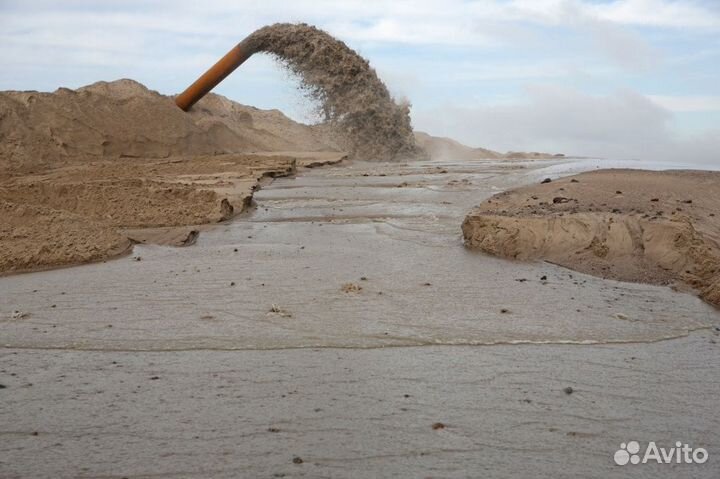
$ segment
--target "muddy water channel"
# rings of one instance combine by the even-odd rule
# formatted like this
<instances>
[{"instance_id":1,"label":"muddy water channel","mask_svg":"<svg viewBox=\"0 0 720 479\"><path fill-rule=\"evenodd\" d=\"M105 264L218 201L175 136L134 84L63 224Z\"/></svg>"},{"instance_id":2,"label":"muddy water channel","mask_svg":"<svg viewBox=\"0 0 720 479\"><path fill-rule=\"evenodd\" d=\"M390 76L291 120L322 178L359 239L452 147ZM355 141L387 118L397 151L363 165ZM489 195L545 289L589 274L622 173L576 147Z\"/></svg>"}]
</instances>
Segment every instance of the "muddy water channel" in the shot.
<instances>
[{"instance_id":1,"label":"muddy water channel","mask_svg":"<svg viewBox=\"0 0 720 479\"><path fill-rule=\"evenodd\" d=\"M362 163L308 170L294 178L280 178L256 194L257 208L243 217L202 232L196 245L184 248L137 246L132 256L100 264L0 278L0 425L0 477L626 477L628 466L637 477L717 477L720 448L718 312L695 297L659 287L602 280L544 263L516 263L465 250L459 226L470 208L498 191L571 171L572 164L541 162L450 162ZM671 447L679 440L709 450L707 464L615 466L613 455L622 443L632 440Z\"/></svg>"},{"instance_id":2,"label":"muddy water channel","mask_svg":"<svg viewBox=\"0 0 720 479\"><path fill-rule=\"evenodd\" d=\"M358 163L332 168L307 170L296 178L280 178L256 195L257 208L246 217L202 233L196 245L188 248L137 246L132 256L102 264L1 278L3 343L7 346L112 350L261 349L308 347L368 347L440 344L587 343L652 341L681 336L716 321L719 313L692 296L661 287L606 281L544 263L521 264L465 250L459 226L470 208L496 192L541 178L550 163L475 162L469 163L442 162L399 164ZM13 309L28 314L22 321L11 319Z\"/></svg>"}]
</instances>

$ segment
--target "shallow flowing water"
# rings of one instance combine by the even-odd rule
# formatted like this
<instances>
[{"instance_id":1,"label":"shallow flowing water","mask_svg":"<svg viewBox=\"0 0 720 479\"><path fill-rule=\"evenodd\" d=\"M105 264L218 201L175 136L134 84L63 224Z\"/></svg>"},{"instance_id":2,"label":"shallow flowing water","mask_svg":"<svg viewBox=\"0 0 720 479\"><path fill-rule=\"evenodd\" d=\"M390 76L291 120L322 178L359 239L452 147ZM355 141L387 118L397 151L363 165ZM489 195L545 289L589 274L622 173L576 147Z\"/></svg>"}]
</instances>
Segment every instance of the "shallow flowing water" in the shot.
<instances>
[{"instance_id":1,"label":"shallow flowing water","mask_svg":"<svg viewBox=\"0 0 720 479\"><path fill-rule=\"evenodd\" d=\"M247 216L202 233L196 245L188 248L137 246L132 256L106 263L0 278L2 343L7 347L118 350L254 349L317 347L372 347L441 344L588 343L655 341L684 335L717 322L719 313L692 295L673 292L668 288L603 280L544 263L518 263L469 251L462 246L460 225L467 211L490 195L572 167L572 162L436 162L366 163L306 171L295 178L281 178L256 194L257 208ZM24 319L13 319L14 309L27 314Z\"/></svg>"}]
</instances>

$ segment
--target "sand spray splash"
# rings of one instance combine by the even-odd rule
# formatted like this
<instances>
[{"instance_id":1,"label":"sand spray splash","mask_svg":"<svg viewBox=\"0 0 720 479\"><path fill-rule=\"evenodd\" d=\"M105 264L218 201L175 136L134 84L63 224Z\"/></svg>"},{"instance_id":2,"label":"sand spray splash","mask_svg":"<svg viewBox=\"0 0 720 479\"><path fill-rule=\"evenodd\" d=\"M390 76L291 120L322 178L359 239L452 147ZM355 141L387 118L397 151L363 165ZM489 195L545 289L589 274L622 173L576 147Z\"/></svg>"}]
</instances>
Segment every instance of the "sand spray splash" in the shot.
<instances>
[{"instance_id":1,"label":"sand spray splash","mask_svg":"<svg viewBox=\"0 0 720 479\"><path fill-rule=\"evenodd\" d=\"M323 117L339 135L344 145L354 157L365 159L390 159L415 156L421 153L421 149L416 146L410 119L408 103L396 103L386 87L366 60L344 43L318 28L305 24L278 23L260 28L249 36L246 41L256 51L271 54L286 68L300 79L300 87L309 97L317 102Z\"/></svg>"}]
</instances>

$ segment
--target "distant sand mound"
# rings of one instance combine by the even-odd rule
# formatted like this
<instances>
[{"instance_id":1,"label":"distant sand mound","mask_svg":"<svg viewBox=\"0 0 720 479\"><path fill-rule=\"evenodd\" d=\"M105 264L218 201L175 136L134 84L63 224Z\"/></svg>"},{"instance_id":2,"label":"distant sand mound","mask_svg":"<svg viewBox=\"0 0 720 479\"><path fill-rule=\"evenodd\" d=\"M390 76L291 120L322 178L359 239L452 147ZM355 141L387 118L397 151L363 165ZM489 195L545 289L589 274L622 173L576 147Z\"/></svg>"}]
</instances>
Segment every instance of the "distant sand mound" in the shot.
<instances>
[{"instance_id":1,"label":"distant sand mound","mask_svg":"<svg viewBox=\"0 0 720 479\"><path fill-rule=\"evenodd\" d=\"M433 136L423 132L415 132L416 144L427 152L432 159L444 160L503 159L544 159L561 158L565 156L561 154L553 154L534 152L511 152L503 153L483 148L474 148L463 144L450 138Z\"/></svg>"}]
</instances>

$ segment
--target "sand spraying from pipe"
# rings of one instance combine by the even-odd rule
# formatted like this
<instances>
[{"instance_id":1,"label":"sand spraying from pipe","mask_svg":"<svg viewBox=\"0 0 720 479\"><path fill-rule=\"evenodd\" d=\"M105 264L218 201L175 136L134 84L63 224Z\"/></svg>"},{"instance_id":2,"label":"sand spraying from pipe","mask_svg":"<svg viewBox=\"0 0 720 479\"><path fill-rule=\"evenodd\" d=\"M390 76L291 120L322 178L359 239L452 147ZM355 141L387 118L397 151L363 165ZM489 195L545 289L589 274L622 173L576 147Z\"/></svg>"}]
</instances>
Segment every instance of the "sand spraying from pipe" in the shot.
<instances>
[{"instance_id":1,"label":"sand spraying from pipe","mask_svg":"<svg viewBox=\"0 0 720 479\"><path fill-rule=\"evenodd\" d=\"M292 73L298 76L301 82L301 88L311 98L319 103L322 115L340 135L351 155L365 159L389 159L412 156L421 152L415 144L409 113L409 103L395 103L386 87L366 60L345 44L323 31L307 24L274 24L259 29L249 36L246 42L254 51L268 53L274 56Z\"/></svg>"}]
</instances>

